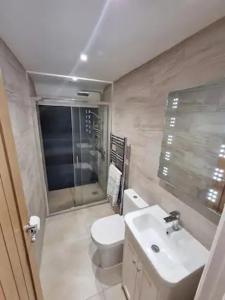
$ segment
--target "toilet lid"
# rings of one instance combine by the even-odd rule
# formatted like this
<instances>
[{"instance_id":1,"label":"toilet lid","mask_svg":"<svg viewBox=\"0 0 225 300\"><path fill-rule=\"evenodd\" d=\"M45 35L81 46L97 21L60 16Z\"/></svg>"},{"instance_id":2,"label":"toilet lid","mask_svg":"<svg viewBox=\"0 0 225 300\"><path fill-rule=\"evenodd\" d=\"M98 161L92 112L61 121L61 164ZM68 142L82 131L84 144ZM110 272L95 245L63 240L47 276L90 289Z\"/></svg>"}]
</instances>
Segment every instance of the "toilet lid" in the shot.
<instances>
[{"instance_id":1,"label":"toilet lid","mask_svg":"<svg viewBox=\"0 0 225 300\"><path fill-rule=\"evenodd\" d=\"M124 218L121 216L117 214L114 215L105 217L98 220L92 225L91 230L91 234L93 239L98 243L105 246L110 246L115 245L122 242L124 240L125 234L125 227Z\"/></svg>"}]
</instances>

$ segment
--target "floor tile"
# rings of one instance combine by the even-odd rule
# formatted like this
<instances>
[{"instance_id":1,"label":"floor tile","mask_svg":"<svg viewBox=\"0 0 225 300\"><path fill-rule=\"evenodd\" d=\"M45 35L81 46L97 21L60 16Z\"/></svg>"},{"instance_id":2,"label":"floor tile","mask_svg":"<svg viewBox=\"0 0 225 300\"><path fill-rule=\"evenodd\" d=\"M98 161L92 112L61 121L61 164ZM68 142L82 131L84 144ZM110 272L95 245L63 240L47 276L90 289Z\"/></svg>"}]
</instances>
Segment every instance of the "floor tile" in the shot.
<instances>
[{"instance_id":1,"label":"floor tile","mask_svg":"<svg viewBox=\"0 0 225 300\"><path fill-rule=\"evenodd\" d=\"M97 219L114 213L108 203L79 210L50 217L47 219L44 240L42 259L40 274L45 300L83 300L87 299L100 300L105 299L104 290L109 288L121 281L121 266L117 266L111 269L105 270L99 267L99 261L97 248L92 241L90 235L90 225ZM109 290L107 297L111 295Z\"/></svg>"},{"instance_id":2,"label":"floor tile","mask_svg":"<svg viewBox=\"0 0 225 300\"><path fill-rule=\"evenodd\" d=\"M121 284L118 284L114 286L105 290L104 289L104 294L105 300L126 300L126 298L121 286Z\"/></svg>"},{"instance_id":3,"label":"floor tile","mask_svg":"<svg viewBox=\"0 0 225 300\"><path fill-rule=\"evenodd\" d=\"M121 284L116 284L118 285L113 286L110 288L106 289L99 293L85 300L126 300L126 299L125 295L121 286Z\"/></svg>"},{"instance_id":4,"label":"floor tile","mask_svg":"<svg viewBox=\"0 0 225 300\"><path fill-rule=\"evenodd\" d=\"M104 292L102 292L100 293L95 295L85 300L105 300L105 297ZM117 300L116 298L115 300Z\"/></svg>"},{"instance_id":5,"label":"floor tile","mask_svg":"<svg viewBox=\"0 0 225 300\"><path fill-rule=\"evenodd\" d=\"M121 283L122 273L122 264L120 264L118 265L110 268L104 269L100 268L96 268L96 273L95 275L96 277L102 285L104 289L106 289L119 283Z\"/></svg>"}]
</instances>

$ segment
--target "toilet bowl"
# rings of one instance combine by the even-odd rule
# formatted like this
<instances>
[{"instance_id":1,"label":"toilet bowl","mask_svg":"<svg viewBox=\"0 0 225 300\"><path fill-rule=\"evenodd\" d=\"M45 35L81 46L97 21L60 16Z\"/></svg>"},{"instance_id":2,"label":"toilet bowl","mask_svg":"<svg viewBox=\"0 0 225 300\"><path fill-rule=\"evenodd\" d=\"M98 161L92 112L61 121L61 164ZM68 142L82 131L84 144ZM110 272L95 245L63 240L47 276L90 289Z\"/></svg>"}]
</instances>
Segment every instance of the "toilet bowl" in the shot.
<instances>
[{"instance_id":1,"label":"toilet bowl","mask_svg":"<svg viewBox=\"0 0 225 300\"><path fill-rule=\"evenodd\" d=\"M100 219L95 222L91 228L91 235L92 239L97 246L99 251L100 261L100 265L104 268L114 265L118 264L121 259L122 255L124 238L125 232L125 225L123 217L117 214Z\"/></svg>"},{"instance_id":2,"label":"toilet bowl","mask_svg":"<svg viewBox=\"0 0 225 300\"><path fill-rule=\"evenodd\" d=\"M118 214L113 215L102 218L95 221L91 228L91 237L93 241L98 248L99 253L100 265L103 268L107 268L113 266L122 262L123 248L124 241L125 235L125 226L124 217ZM133 189L129 189L124 191L123 207L124 215L129 212L143 208L149 206Z\"/></svg>"}]
</instances>

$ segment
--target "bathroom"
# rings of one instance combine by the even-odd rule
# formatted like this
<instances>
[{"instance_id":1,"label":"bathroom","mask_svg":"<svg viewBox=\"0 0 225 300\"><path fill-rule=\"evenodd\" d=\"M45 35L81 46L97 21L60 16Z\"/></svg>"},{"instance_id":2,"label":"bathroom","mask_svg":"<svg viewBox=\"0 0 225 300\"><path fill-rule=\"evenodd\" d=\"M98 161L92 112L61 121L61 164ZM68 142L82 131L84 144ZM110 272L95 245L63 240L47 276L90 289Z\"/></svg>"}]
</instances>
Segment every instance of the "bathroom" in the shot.
<instances>
[{"instance_id":1,"label":"bathroom","mask_svg":"<svg viewBox=\"0 0 225 300\"><path fill-rule=\"evenodd\" d=\"M1 247L0 299L69 299L87 300L136 299L169 299L222 300L225 294L223 279L225 273L223 247L224 205L223 155L224 136L223 107L225 63L225 5L223 1L173 2L95 0L91 1L46 1L42 3L22 0L20 4L10 1L0 1L0 65L1 75L0 98L0 129L5 158L1 160L0 170L10 170L15 199L7 200L9 219L5 220L7 210L3 210L0 219L1 235L5 240ZM182 242L188 235L196 252L188 259L191 266L202 266L178 285L165 284L151 264L132 231L132 216L141 217L141 212L160 214L163 226L167 226L161 238L175 240L180 234ZM145 273L128 268L128 273L136 275L126 277L128 253L126 239L138 257L137 268L146 267ZM120 182L116 184L116 201L109 192L111 163L120 173ZM38 232L23 229L26 224L31 225L31 216L37 216ZM158 241L150 253L157 258L163 252ZM121 246L115 256L111 247L104 246L112 241ZM170 212L178 211L180 220L170 221ZM6 236L10 219L14 238ZM179 221L180 229L174 231L170 224ZM214 202L214 191L219 190L218 205ZM1 173L3 190L6 189L5 174ZM144 281L138 275L146 273L148 280ZM143 227L153 223L146 218ZM103 254L109 266L103 267ZM177 269L176 277L183 272ZM217 178L212 186L212 176ZM166 258L162 272L166 270ZM130 291L129 286L134 286L134 291ZM165 238L167 228L171 230ZM121 147L124 152L116 152Z\"/></svg>"}]
</instances>

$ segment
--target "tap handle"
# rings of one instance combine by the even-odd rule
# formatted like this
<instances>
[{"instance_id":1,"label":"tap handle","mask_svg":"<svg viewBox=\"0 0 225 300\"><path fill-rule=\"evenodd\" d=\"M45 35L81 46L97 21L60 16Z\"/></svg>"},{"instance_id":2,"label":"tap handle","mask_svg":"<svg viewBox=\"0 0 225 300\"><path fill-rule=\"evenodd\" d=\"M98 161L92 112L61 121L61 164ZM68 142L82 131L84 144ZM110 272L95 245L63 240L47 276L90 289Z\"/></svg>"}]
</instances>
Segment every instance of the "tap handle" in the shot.
<instances>
[{"instance_id":1,"label":"tap handle","mask_svg":"<svg viewBox=\"0 0 225 300\"><path fill-rule=\"evenodd\" d=\"M164 221L167 223L169 223L176 220L176 218L174 216L170 215L166 217L165 216Z\"/></svg>"},{"instance_id":2,"label":"tap handle","mask_svg":"<svg viewBox=\"0 0 225 300\"><path fill-rule=\"evenodd\" d=\"M179 211L175 210L173 212L172 210L169 214L174 217L175 217L179 220L180 219L180 215L181 215Z\"/></svg>"}]
</instances>

